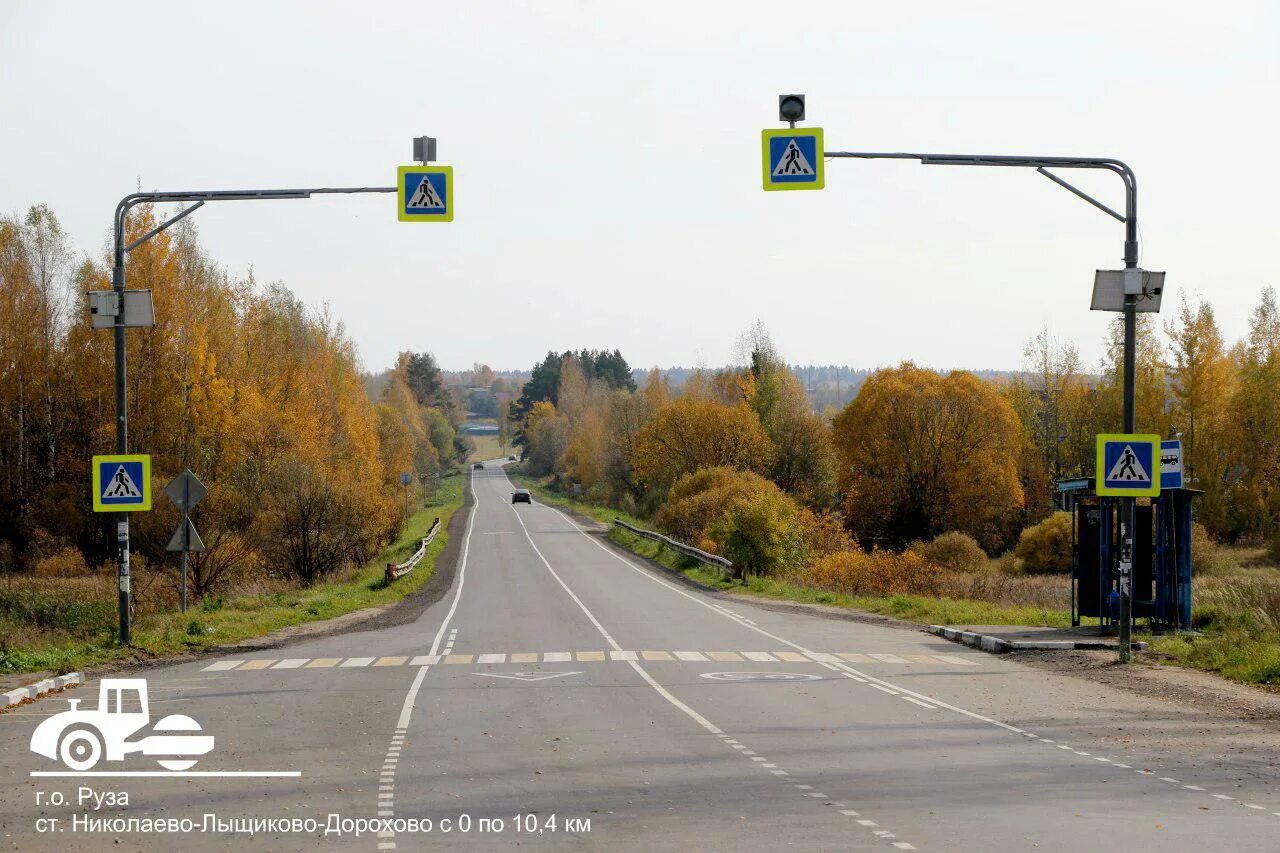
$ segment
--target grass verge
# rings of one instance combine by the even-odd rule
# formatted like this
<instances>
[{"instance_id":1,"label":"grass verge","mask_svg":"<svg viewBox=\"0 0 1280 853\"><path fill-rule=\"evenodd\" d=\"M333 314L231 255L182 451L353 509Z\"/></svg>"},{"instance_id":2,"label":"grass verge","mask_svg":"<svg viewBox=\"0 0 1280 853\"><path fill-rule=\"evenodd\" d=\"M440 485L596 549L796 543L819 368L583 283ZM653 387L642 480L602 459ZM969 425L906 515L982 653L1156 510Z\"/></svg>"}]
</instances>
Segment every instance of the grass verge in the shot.
<instances>
[{"instance_id":1,"label":"grass verge","mask_svg":"<svg viewBox=\"0 0 1280 853\"><path fill-rule=\"evenodd\" d=\"M434 497L412 516L402 533L379 556L343 580L257 594L210 598L189 608L187 613L171 612L144 615L135 620L132 648L120 648L114 641L114 609L108 608L106 626L99 621L81 629L74 622L63 628L33 630L27 619L17 619L22 601L11 589L9 602L0 594L0 613L0 673L43 671L66 672L121 659L158 657L230 644L294 625L333 618L362 609L393 604L421 588L434 571L436 561L448 541L447 523L461 506L466 474L443 478ZM383 581L385 563L403 561L417 549L420 540L438 515L442 526L417 569L388 586ZM40 594L46 599L57 594L56 586Z\"/></svg>"}]
</instances>

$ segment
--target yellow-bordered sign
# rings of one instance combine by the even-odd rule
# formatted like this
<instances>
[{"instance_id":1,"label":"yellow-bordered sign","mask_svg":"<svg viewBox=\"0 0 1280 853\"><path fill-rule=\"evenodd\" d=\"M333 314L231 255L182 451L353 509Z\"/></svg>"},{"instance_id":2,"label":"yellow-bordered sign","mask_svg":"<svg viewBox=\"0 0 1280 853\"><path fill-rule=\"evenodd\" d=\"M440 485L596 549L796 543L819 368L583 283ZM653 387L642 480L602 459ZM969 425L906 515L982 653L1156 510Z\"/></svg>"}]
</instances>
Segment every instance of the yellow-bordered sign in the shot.
<instances>
[{"instance_id":1,"label":"yellow-bordered sign","mask_svg":"<svg viewBox=\"0 0 1280 853\"><path fill-rule=\"evenodd\" d=\"M398 166L398 221L433 221L452 222L454 213L453 166L438 165Z\"/></svg>"},{"instance_id":2,"label":"yellow-bordered sign","mask_svg":"<svg viewBox=\"0 0 1280 853\"><path fill-rule=\"evenodd\" d=\"M1108 496L1158 496L1160 492L1160 453L1161 437L1153 434L1098 434L1096 448L1096 494Z\"/></svg>"},{"instance_id":3,"label":"yellow-bordered sign","mask_svg":"<svg viewBox=\"0 0 1280 853\"><path fill-rule=\"evenodd\" d=\"M767 129L762 131L762 150L763 188L768 191L819 190L825 187L823 132L822 128L788 128L784 129Z\"/></svg>"},{"instance_id":4,"label":"yellow-bordered sign","mask_svg":"<svg viewBox=\"0 0 1280 853\"><path fill-rule=\"evenodd\" d=\"M93 511L98 512L118 512L147 511L152 508L151 481L151 459L150 455L137 454L133 455L102 455L92 457L92 479Z\"/></svg>"}]
</instances>

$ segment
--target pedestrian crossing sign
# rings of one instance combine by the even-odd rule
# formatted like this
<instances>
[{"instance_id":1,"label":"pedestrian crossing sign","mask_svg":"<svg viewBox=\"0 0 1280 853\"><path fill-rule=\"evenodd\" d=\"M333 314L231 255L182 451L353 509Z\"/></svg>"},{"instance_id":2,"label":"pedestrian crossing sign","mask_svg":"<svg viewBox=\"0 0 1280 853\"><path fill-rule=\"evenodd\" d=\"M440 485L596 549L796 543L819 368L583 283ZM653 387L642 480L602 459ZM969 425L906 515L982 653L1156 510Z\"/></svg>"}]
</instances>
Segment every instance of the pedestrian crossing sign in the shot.
<instances>
[{"instance_id":1,"label":"pedestrian crossing sign","mask_svg":"<svg viewBox=\"0 0 1280 853\"><path fill-rule=\"evenodd\" d=\"M1160 456L1161 436L1147 434L1099 434L1097 438L1096 459L1097 494L1107 496L1158 496L1160 491Z\"/></svg>"},{"instance_id":2,"label":"pedestrian crossing sign","mask_svg":"<svg viewBox=\"0 0 1280 853\"><path fill-rule=\"evenodd\" d=\"M762 133L763 188L767 191L788 190L818 190L825 186L823 132L821 128L765 129Z\"/></svg>"},{"instance_id":3,"label":"pedestrian crossing sign","mask_svg":"<svg viewBox=\"0 0 1280 853\"><path fill-rule=\"evenodd\" d=\"M425 165L398 167L398 221L431 221L452 222L454 210L453 185L453 166Z\"/></svg>"},{"instance_id":4,"label":"pedestrian crossing sign","mask_svg":"<svg viewBox=\"0 0 1280 853\"><path fill-rule=\"evenodd\" d=\"M147 511L151 509L151 457L147 455L104 455L92 457L92 479L93 511L98 512Z\"/></svg>"}]
</instances>

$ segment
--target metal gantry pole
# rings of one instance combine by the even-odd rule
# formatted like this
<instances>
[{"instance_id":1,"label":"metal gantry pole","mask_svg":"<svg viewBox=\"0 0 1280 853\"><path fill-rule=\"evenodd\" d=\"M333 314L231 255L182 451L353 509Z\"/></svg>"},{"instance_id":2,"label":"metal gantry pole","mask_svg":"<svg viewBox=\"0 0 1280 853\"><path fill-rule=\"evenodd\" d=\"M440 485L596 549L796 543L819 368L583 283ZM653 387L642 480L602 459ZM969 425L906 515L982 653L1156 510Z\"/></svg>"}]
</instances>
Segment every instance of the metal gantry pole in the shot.
<instances>
[{"instance_id":1,"label":"metal gantry pole","mask_svg":"<svg viewBox=\"0 0 1280 853\"><path fill-rule=\"evenodd\" d=\"M113 325L116 423L116 452L121 455L128 454L125 333L126 319L124 313L125 287L125 255L209 201L302 199L321 194L396 193L397 187L326 187L321 188L159 192L135 193L124 197L117 205L114 222L112 285L117 301L117 311ZM131 644L130 583L130 534L128 513L116 513L116 551L118 566L119 640L122 646ZM197 202L150 230L126 247L124 242L126 221L129 210L139 204L156 202ZM187 553L183 551L185 581Z\"/></svg>"},{"instance_id":2,"label":"metal gantry pole","mask_svg":"<svg viewBox=\"0 0 1280 853\"><path fill-rule=\"evenodd\" d=\"M859 152L829 151L822 154L828 158L917 160L924 165L951 165L1035 168L1039 173L1125 224L1124 264L1126 269L1138 269L1138 233L1136 177L1128 165L1116 158L1092 158L992 155L922 154L902 152ZM1133 548L1136 519L1136 500L1130 497L1119 499L1119 559L1118 564L1119 620L1118 641L1120 662L1131 660L1133 590L1132 586ZM1049 171L1049 168L1103 169L1119 175L1125 184L1125 213L1121 214ZM1123 431L1128 434L1136 433L1135 375L1136 371L1136 294L1126 293L1123 304L1124 341L1123 358Z\"/></svg>"}]
</instances>

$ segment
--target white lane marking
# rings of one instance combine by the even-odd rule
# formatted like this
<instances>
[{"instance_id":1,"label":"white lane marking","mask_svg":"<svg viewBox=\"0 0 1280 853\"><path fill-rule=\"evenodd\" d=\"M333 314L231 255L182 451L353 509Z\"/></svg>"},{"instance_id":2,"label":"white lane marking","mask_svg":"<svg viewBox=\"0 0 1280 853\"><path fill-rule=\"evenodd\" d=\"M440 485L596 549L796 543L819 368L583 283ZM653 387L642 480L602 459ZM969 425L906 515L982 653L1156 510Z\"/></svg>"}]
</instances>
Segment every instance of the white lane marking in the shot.
<instances>
[{"instance_id":1,"label":"white lane marking","mask_svg":"<svg viewBox=\"0 0 1280 853\"><path fill-rule=\"evenodd\" d=\"M893 654L884 654L868 653L870 657L884 663L905 664L909 662L905 659Z\"/></svg>"},{"instance_id":2,"label":"white lane marking","mask_svg":"<svg viewBox=\"0 0 1280 853\"><path fill-rule=\"evenodd\" d=\"M711 734L724 738L726 733L696 711L674 696L660 684L636 661L628 661L629 665L657 692L671 704L696 722ZM622 650L581 600L554 570L533 540L522 517L513 509L529 543L548 570L565 591L575 602L596 628L615 650ZM769 769L770 774L785 777L790 773L768 763L759 765ZM752 750L744 750L742 754L751 754ZM736 744L735 750L742 745Z\"/></svg>"},{"instance_id":3,"label":"white lane marking","mask_svg":"<svg viewBox=\"0 0 1280 853\"><path fill-rule=\"evenodd\" d=\"M424 666L439 663L443 656L436 654L430 655L421 655L413 657L409 662L411 666Z\"/></svg>"},{"instance_id":4,"label":"white lane marking","mask_svg":"<svg viewBox=\"0 0 1280 853\"><path fill-rule=\"evenodd\" d=\"M293 669L301 667L311 659L307 658L291 658L281 660L272 667L272 669Z\"/></svg>"},{"instance_id":5,"label":"white lane marking","mask_svg":"<svg viewBox=\"0 0 1280 853\"><path fill-rule=\"evenodd\" d=\"M907 701L922 707L932 710L937 710L936 706L909 696L902 696L901 698Z\"/></svg>"},{"instance_id":6,"label":"white lane marking","mask_svg":"<svg viewBox=\"0 0 1280 853\"><path fill-rule=\"evenodd\" d=\"M472 499L472 508L469 514L460 557L456 587L451 605L434 638L429 654L434 657L439 654L440 646L447 628L457 609L464 586L469 553L469 546L479 505L474 486L474 475L469 475L468 484ZM405 696L394 735L401 740L407 730L418 694L429 667L425 664L420 666ZM394 780L394 770L388 772L385 768L380 775L389 780ZM454 628L450 634L450 652L458 629ZM379 849L394 849L394 842L389 842L392 847L386 848L379 844ZM394 833L389 833L389 837L394 837ZM379 837L386 837L380 832Z\"/></svg>"},{"instance_id":7,"label":"white lane marking","mask_svg":"<svg viewBox=\"0 0 1280 853\"><path fill-rule=\"evenodd\" d=\"M677 659L687 662L704 662L708 660L706 656L699 652L689 651L675 651L674 654Z\"/></svg>"},{"instance_id":8,"label":"white lane marking","mask_svg":"<svg viewBox=\"0 0 1280 853\"><path fill-rule=\"evenodd\" d=\"M609 654L611 660L616 661L633 661L637 660L637 653L634 651L610 651Z\"/></svg>"},{"instance_id":9,"label":"white lane marking","mask_svg":"<svg viewBox=\"0 0 1280 853\"><path fill-rule=\"evenodd\" d=\"M567 652L549 652L544 654L543 659L546 663L553 663L572 662L572 654Z\"/></svg>"},{"instance_id":10,"label":"white lane marking","mask_svg":"<svg viewBox=\"0 0 1280 853\"><path fill-rule=\"evenodd\" d=\"M476 658L476 663L480 664L493 663L504 663L506 660L506 654L500 653L489 653L485 654L481 654Z\"/></svg>"},{"instance_id":11,"label":"white lane marking","mask_svg":"<svg viewBox=\"0 0 1280 853\"><path fill-rule=\"evenodd\" d=\"M743 652L744 657L751 661L758 662L776 662L779 660L766 652Z\"/></svg>"},{"instance_id":12,"label":"white lane marking","mask_svg":"<svg viewBox=\"0 0 1280 853\"><path fill-rule=\"evenodd\" d=\"M367 667L376 659L373 657L359 657L357 658L348 658L339 665L341 668L362 667Z\"/></svg>"}]
</instances>

